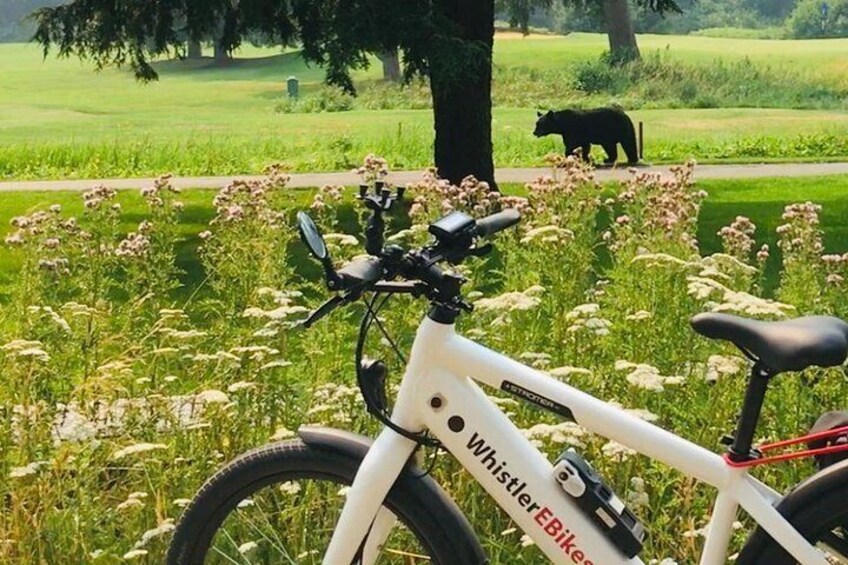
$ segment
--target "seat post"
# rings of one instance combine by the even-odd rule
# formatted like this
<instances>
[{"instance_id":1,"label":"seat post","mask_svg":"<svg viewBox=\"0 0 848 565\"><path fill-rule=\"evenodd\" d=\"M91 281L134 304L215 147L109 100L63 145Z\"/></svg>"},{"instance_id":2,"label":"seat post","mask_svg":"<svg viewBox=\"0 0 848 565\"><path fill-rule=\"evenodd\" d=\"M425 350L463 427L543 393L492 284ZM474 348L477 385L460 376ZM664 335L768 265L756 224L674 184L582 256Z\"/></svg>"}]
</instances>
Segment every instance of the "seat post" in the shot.
<instances>
[{"instance_id":1,"label":"seat post","mask_svg":"<svg viewBox=\"0 0 848 565\"><path fill-rule=\"evenodd\" d=\"M766 368L760 361L756 361L752 369L750 378L747 387L743 405L736 428L732 445L728 449L729 458L735 462L747 461L758 456L750 451L761 409L769 381L776 373Z\"/></svg>"}]
</instances>

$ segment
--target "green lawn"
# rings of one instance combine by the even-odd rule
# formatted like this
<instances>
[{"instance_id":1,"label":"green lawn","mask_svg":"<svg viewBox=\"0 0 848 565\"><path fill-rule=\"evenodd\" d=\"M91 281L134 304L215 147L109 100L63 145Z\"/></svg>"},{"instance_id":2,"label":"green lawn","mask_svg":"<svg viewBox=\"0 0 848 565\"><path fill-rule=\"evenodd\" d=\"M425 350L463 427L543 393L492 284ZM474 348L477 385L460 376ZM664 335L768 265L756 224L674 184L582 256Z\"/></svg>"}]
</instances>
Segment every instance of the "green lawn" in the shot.
<instances>
[{"instance_id":1,"label":"green lawn","mask_svg":"<svg viewBox=\"0 0 848 565\"><path fill-rule=\"evenodd\" d=\"M730 61L746 58L778 67L786 67L805 72L815 72L829 79L848 84L848 38L813 40L779 40L718 38L689 35L684 36L643 34L637 37L642 56L657 52L667 53L670 57L691 63L708 63L718 59ZM599 34L576 33L566 36L532 36L525 38L509 34L495 44L495 65L514 66L527 66L541 68L573 64L574 60L595 58L608 49L607 36Z\"/></svg>"},{"instance_id":2,"label":"green lawn","mask_svg":"<svg viewBox=\"0 0 848 565\"><path fill-rule=\"evenodd\" d=\"M296 53L250 47L243 49L230 69L211 68L208 63L160 62L161 81L146 85L138 84L128 72L109 69L95 74L90 65L76 60L43 59L36 45L5 44L0 46L0 178L56 178L152 175L167 171L183 174L255 173L270 162L284 161L297 171L344 170L372 151L387 157L394 168L422 168L432 161L432 119L430 110L390 110L288 115L273 110L284 98L285 79L292 74L300 78L305 92L316 89L323 75L322 69L306 66ZM646 123L646 160L667 163L693 157L703 162L716 160L757 161L773 159L835 159L848 157L848 113L838 110L801 110L762 108L636 110L633 117ZM690 63L706 63L720 57L727 61L747 57L763 62L777 60L795 73L819 73L826 82L844 84L848 65L848 40L796 41L740 40L679 36L640 36L643 53L658 50ZM555 70L597 57L606 47L606 37L590 34L520 38L507 34L495 41L496 69L530 72L534 69ZM494 109L495 160L498 166L537 165L545 153L562 149L554 138L538 140L531 136L535 107L504 107ZM355 75L359 82L376 78L379 71L375 67Z\"/></svg>"}]
</instances>

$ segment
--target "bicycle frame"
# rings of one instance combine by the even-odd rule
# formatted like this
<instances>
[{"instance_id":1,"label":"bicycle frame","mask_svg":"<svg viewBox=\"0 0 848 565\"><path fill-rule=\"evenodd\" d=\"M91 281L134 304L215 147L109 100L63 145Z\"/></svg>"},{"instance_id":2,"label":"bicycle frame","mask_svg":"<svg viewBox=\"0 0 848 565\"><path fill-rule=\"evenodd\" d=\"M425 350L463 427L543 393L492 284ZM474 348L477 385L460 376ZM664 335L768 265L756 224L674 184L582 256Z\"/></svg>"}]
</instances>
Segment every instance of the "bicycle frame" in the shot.
<instances>
[{"instance_id":1,"label":"bicycle frame","mask_svg":"<svg viewBox=\"0 0 848 565\"><path fill-rule=\"evenodd\" d=\"M740 506L798 561L806 565L826 565L825 557L799 534L773 507L781 495L749 475L746 468L734 468L716 454L611 405L456 334L454 325L440 324L426 317L418 329L393 412L393 422L411 431L430 430L536 544L553 563L591 565L644 562L637 557L628 560L578 508L555 479L552 464L520 432L474 381L511 393L577 421L585 429L618 442L712 486L718 490L700 565L724 564L737 510ZM367 534L364 562L373 562L374 549L386 539L393 524L379 508L416 446L415 442L387 428L382 431L364 459L353 484L324 559L325 565L350 564Z\"/></svg>"}]
</instances>

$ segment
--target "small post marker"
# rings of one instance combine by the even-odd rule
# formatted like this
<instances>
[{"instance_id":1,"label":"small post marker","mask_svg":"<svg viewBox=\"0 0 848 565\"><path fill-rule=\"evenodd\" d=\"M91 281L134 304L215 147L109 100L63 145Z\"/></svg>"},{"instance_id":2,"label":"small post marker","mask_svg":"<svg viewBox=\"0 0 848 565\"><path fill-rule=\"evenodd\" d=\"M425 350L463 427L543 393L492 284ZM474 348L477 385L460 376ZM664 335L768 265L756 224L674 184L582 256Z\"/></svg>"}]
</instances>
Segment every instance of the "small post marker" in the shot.
<instances>
[{"instance_id":1,"label":"small post marker","mask_svg":"<svg viewBox=\"0 0 848 565\"><path fill-rule=\"evenodd\" d=\"M638 157L641 162L643 158L643 122L639 120L638 129Z\"/></svg>"},{"instance_id":2,"label":"small post marker","mask_svg":"<svg viewBox=\"0 0 848 565\"><path fill-rule=\"evenodd\" d=\"M298 98L299 90L299 82L297 78L291 75L287 80L287 90L289 98Z\"/></svg>"}]
</instances>

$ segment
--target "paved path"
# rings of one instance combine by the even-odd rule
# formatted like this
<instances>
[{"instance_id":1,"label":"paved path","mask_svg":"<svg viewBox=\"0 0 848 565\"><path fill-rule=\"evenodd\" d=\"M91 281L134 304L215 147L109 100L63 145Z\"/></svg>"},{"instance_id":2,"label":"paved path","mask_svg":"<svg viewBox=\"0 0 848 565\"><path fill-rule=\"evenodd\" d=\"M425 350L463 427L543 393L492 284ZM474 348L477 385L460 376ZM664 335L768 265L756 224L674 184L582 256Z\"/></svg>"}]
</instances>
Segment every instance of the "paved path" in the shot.
<instances>
[{"instance_id":1,"label":"paved path","mask_svg":"<svg viewBox=\"0 0 848 565\"><path fill-rule=\"evenodd\" d=\"M695 167L695 177L703 179L761 178L766 177L794 177L848 174L848 163L782 163L778 164L702 165ZM152 178L140 179L119 179L0 182L0 192L25 191L82 191L99 184L118 189L139 189L152 184ZM292 174L289 187L311 187L329 184L356 185L360 178L352 173L322 173ZM223 187L234 178L248 179L260 177L245 175L215 177L173 177L172 184L179 188L206 188L215 189ZM499 183L520 183L529 182L544 174L549 174L550 170L542 168L509 168L496 170L496 177ZM596 179L603 181L629 178L627 167L618 169L601 169L596 171ZM389 182L399 185L418 180L421 175L420 171L404 171L390 173ZM638 169L642 171L668 171L668 166L652 166Z\"/></svg>"}]
</instances>

